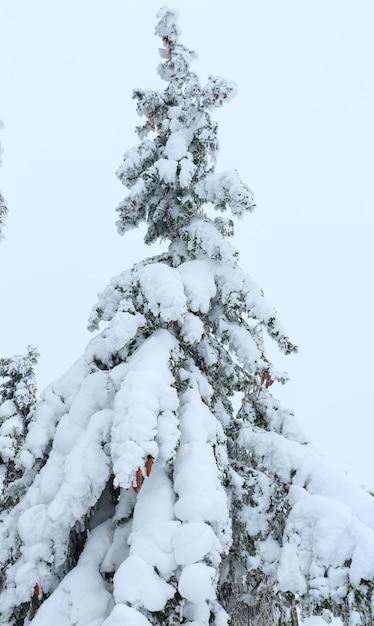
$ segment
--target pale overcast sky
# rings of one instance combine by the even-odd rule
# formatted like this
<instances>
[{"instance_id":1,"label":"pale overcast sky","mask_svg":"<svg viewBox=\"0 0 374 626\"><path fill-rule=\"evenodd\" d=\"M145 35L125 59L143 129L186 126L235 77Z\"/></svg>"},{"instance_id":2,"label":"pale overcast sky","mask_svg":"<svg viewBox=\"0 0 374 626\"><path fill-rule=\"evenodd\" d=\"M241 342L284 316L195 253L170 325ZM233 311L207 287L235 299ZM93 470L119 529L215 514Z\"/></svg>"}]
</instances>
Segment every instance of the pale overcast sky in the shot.
<instances>
[{"instance_id":1,"label":"pale overcast sky","mask_svg":"<svg viewBox=\"0 0 374 626\"><path fill-rule=\"evenodd\" d=\"M300 350L298 356L283 358L270 348L272 361L292 376L287 388L275 387L273 393L292 409L321 452L363 484L374 486L372 382L373 237L374 105L374 5L372 0L296 0L228 1L176 0L170 5L179 9L184 44L196 50L200 58L195 67L204 82L209 73L225 75L238 83L238 98L216 114L221 127L220 169L236 168L255 194L257 210L237 227L236 245L240 251L241 265L257 281ZM153 251L142 245L142 233L133 231L122 238L115 232L115 208L127 192L115 177L123 152L136 143L134 128L139 122L131 96L133 87L163 88L156 74L159 42L154 35L155 15L161 3L156 1L96 0L0 0L1 41L0 116L6 126L0 135L4 151L0 187L10 206L5 240L0 246L0 352L2 356L24 352L28 343L37 344L42 352L38 371L41 388L65 371L82 352L90 336L84 328L96 295L112 277Z\"/></svg>"}]
</instances>

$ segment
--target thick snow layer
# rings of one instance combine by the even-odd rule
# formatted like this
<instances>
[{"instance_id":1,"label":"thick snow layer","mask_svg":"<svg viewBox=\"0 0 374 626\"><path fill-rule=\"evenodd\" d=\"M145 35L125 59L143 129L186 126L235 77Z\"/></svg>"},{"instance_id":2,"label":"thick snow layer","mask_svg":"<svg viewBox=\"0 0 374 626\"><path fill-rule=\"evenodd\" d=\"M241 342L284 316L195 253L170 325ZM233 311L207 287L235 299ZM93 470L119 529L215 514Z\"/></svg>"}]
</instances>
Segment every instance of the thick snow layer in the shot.
<instances>
[{"instance_id":1,"label":"thick snow layer","mask_svg":"<svg viewBox=\"0 0 374 626\"><path fill-rule=\"evenodd\" d=\"M261 358L262 354L253 338L246 328L240 325L236 322L231 322L221 319L218 323L219 332L222 337L228 341L230 349L234 351L239 361L246 369L250 373L257 373L260 369L264 369L266 365L265 361Z\"/></svg>"},{"instance_id":2,"label":"thick snow layer","mask_svg":"<svg viewBox=\"0 0 374 626\"><path fill-rule=\"evenodd\" d=\"M113 609L108 618L103 622L102 626L151 626L151 623L138 611L124 604L117 604Z\"/></svg>"},{"instance_id":3,"label":"thick snow layer","mask_svg":"<svg viewBox=\"0 0 374 626\"><path fill-rule=\"evenodd\" d=\"M73 398L75 398L83 382L91 370L85 356L82 356L63 376L55 381L49 386L45 390L41 395L41 401L37 405L31 422L29 428L25 443L25 448L31 452L35 458L42 458L45 449L54 436L56 427L63 415L68 412Z\"/></svg>"},{"instance_id":4,"label":"thick snow layer","mask_svg":"<svg viewBox=\"0 0 374 626\"><path fill-rule=\"evenodd\" d=\"M17 509L13 509L5 519L1 529L5 537L8 533L14 539L4 541L4 551L9 550L12 542L17 545L16 530L23 544L19 559L8 572L9 595L14 595L16 604L28 598L35 582L46 592L56 583L50 573L49 563L54 562L57 567L63 564L66 558L66 548L69 538L70 530L78 520L82 520L101 495L109 476L109 460L103 449L110 432L112 412L107 406L112 400L112 390L105 372L90 373L82 360L63 377L49 388L35 413L31 439L27 441L35 454L55 432L54 442L46 463L36 477ZM86 375L82 383L69 386L73 369L77 374L85 371ZM27 450L23 450L20 458L27 456ZM56 414L61 416L56 428ZM51 413L54 419L47 423ZM59 397L55 394L54 389L59 391ZM62 407L66 411L61 417ZM3 558L7 560L5 552Z\"/></svg>"},{"instance_id":5,"label":"thick snow layer","mask_svg":"<svg viewBox=\"0 0 374 626\"><path fill-rule=\"evenodd\" d=\"M118 276L114 277L109 285L106 286L103 292L98 294L99 297L98 302L94 308L93 308L89 318L88 327L89 331L97 330L100 321L103 320L108 321L112 319L119 308L120 303L123 299L123 294L132 287L133 273L131 270L127 270ZM134 313L134 306L129 303L128 312Z\"/></svg>"},{"instance_id":6,"label":"thick snow layer","mask_svg":"<svg viewBox=\"0 0 374 626\"><path fill-rule=\"evenodd\" d=\"M307 593L319 602L330 596L338 603L347 592L348 584L358 586L361 580L372 580L374 575L374 500L370 495L350 483L349 479L332 468L310 447L291 441L280 435L248 427L241 432L240 441L265 470L277 475L287 484L292 481L288 498L291 510L286 521L277 577L281 589L299 595Z\"/></svg>"},{"instance_id":7,"label":"thick snow layer","mask_svg":"<svg viewBox=\"0 0 374 626\"><path fill-rule=\"evenodd\" d=\"M104 573L111 573L117 570L120 565L129 555L129 550L128 539L132 529L132 518L128 521L118 526L114 529L112 542L101 564L100 571Z\"/></svg>"},{"instance_id":8,"label":"thick snow layer","mask_svg":"<svg viewBox=\"0 0 374 626\"><path fill-rule=\"evenodd\" d=\"M32 622L33 626L44 626L49 623L58 626L102 626L103 622L113 607L113 600L111 594L106 590L104 581L98 570L103 556L108 549L112 538L112 532L110 522L96 528L89 537L84 550L76 567L66 575L52 595L42 604ZM31 590L35 583L35 578L30 587Z\"/></svg>"},{"instance_id":9,"label":"thick snow layer","mask_svg":"<svg viewBox=\"0 0 374 626\"><path fill-rule=\"evenodd\" d=\"M192 138L192 134L191 129L183 128L174 132L168 137L166 145L162 154L168 159L179 161L188 155L188 147L190 143Z\"/></svg>"},{"instance_id":10,"label":"thick snow layer","mask_svg":"<svg viewBox=\"0 0 374 626\"><path fill-rule=\"evenodd\" d=\"M242 181L236 171L227 171L227 172L207 174L205 178L196 185L196 192L204 201L213 203L220 210L225 209L228 204L234 216L242 217L245 211L252 210L254 206L254 201L252 193Z\"/></svg>"},{"instance_id":11,"label":"thick snow layer","mask_svg":"<svg viewBox=\"0 0 374 626\"><path fill-rule=\"evenodd\" d=\"M294 504L286 523L285 536L288 540L282 551L280 563L279 578L281 587L289 589L289 580L290 570L295 571L300 570L301 574L300 580L303 592L297 583L291 590L297 593L305 592L306 580L302 581L302 577L308 576L311 580L310 586L314 587L312 565L322 566L326 570L337 568L344 568L346 563L351 561L349 572L349 579L354 586L358 586L361 580L371 580L374 576L374 531L366 527L357 520L348 507L331 498L317 495L306 495ZM331 576L329 582L330 593L334 591L334 586ZM344 576L342 581L338 581L338 586L344 585ZM290 564L293 560L295 568Z\"/></svg>"},{"instance_id":12,"label":"thick snow layer","mask_svg":"<svg viewBox=\"0 0 374 626\"><path fill-rule=\"evenodd\" d=\"M374 529L374 498L353 483L347 476L330 465L310 446L302 445L274 432L267 432L245 427L240 434L240 440L243 446L251 452L258 459L284 482L289 483L292 475L292 484L305 488L309 493L329 497L348 506L354 515L364 524Z\"/></svg>"},{"instance_id":13,"label":"thick snow layer","mask_svg":"<svg viewBox=\"0 0 374 626\"><path fill-rule=\"evenodd\" d=\"M147 163L152 162L157 152L155 145L150 140L145 140L137 147L132 148L125 153L123 161L117 172L117 175L123 183L130 188L139 175L145 168Z\"/></svg>"},{"instance_id":14,"label":"thick snow layer","mask_svg":"<svg viewBox=\"0 0 374 626\"><path fill-rule=\"evenodd\" d=\"M180 438L179 421L175 411L165 410L159 414L157 422L157 431L156 440L158 447L158 457L161 461L168 462L174 459Z\"/></svg>"},{"instance_id":15,"label":"thick snow layer","mask_svg":"<svg viewBox=\"0 0 374 626\"><path fill-rule=\"evenodd\" d=\"M136 334L139 328L144 322L143 316L139 314L131 314L127 312L117 312L117 314L113 319L109 327L104 330L96 337L91 340L87 346L85 355L88 362L98 361L104 364L110 364L112 359L113 354L120 352Z\"/></svg>"},{"instance_id":16,"label":"thick snow layer","mask_svg":"<svg viewBox=\"0 0 374 626\"><path fill-rule=\"evenodd\" d=\"M216 287L212 265L209 261L203 260L196 260L181 264L177 269L181 276L188 301L190 310L196 312L207 313L210 307L211 300L216 294L217 289Z\"/></svg>"},{"instance_id":17,"label":"thick snow layer","mask_svg":"<svg viewBox=\"0 0 374 626\"><path fill-rule=\"evenodd\" d=\"M175 460L174 487L178 497L175 507L175 516L183 522L209 522L224 547L230 539L230 526L228 514L228 506L226 494L222 486L212 445L222 434L222 428L219 422L202 401L199 392L195 390L189 390L182 395L180 412L181 428L181 445Z\"/></svg>"},{"instance_id":18,"label":"thick snow layer","mask_svg":"<svg viewBox=\"0 0 374 626\"><path fill-rule=\"evenodd\" d=\"M178 272L174 269L163 263L154 263L146 266L139 271L139 279L142 290L146 299L149 310L156 316L160 316L164 321L177 320L182 320L186 310L186 297L181 279Z\"/></svg>"},{"instance_id":19,"label":"thick snow layer","mask_svg":"<svg viewBox=\"0 0 374 626\"><path fill-rule=\"evenodd\" d=\"M14 441L12 437L8 437L0 436L0 457L1 461L5 463L9 460L14 458L15 456Z\"/></svg>"},{"instance_id":20,"label":"thick snow layer","mask_svg":"<svg viewBox=\"0 0 374 626\"><path fill-rule=\"evenodd\" d=\"M195 563L184 567L181 573L178 585L178 589L181 595L188 600L193 603L199 604L207 600L213 600L215 597L214 581L216 573L216 569L203 563Z\"/></svg>"},{"instance_id":21,"label":"thick snow layer","mask_svg":"<svg viewBox=\"0 0 374 626\"><path fill-rule=\"evenodd\" d=\"M181 329L181 337L183 338L184 342L191 345L199 342L204 334L205 332L204 324L200 318L192 313L187 313L184 319L183 325Z\"/></svg>"},{"instance_id":22,"label":"thick snow layer","mask_svg":"<svg viewBox=\"0 0 374 626\"><path fill-rule=\"evenodd\" d=\"M175 183L178 164L178 161L165 158L161 158L156 161L155 166L158 171L159 177L162 182L169 184Z\"/></svg>"},{"instance_id":23,"label":"thick snow layer","mask_svg":"<svg viewBox=\"0 0 374 626\"><path fill-rule=\"evenodd\" d=\"M223 550L211 527L205 523L194 522L183 524L176 529L174 533L172 542L174 550L174 558L179 565L189 565L202 560L206 555L210 555L214 560L215 564L219 564L220 560L219 554Z\"/></svg>"},{"instance_id":24,"label":"thick snow layer","mask_svg":"<svg viewBox=\"0 0 374 626\"><path fill-rule=\"evenodd\" d=\"M5 435L10 434L6 428L5 423L9 422L8 418L12 417L17 415L17 410L16 406L12 400L5 400L0 406L0 420L7 420L7 422L2 422L0 427L0 431L1 435Z\"/></svg>"},{"instance_id":25,"label":"thick snow layer","mask_svg":"<svg viewBox=\"0 0 374 626\"><path fill-rule=\"evenodd\" d=\"M193 219L186 229L186 234L181 232L182 238L187 238L186 245L189 253L198 256L202 259L207 257L214 260L220 260L235 265L238 254L236 250L231 245L219 232L211 221L199 219Z\"/></svg>"},{"instance_id":26,"label":"thick snow layer","mask_svg":"<svg viewBox=\"0 0 374 626\"><path fill-rule=\"evenodd\" d=\"M158 447L155 439L157 431L158 417L164 411L174 412L179 405L176 389L172 386L173 380L169 366L172 351L176 348L176 341L172 334L165 330L159 330L146 340L138 350L127 361L121 390L116 394L114 405L114 416L111 437L111 453L114 464L115 484L127 488L132 485L137 469L144 466L146 456L150 455L155 458L158 454ZM171 431L171 436L175 436L175 426Z\"/></svg>"},{"instance_id":27,"label":"thick snow layer","mask_svg":"<svg viewBox=\"0 0 374 626\"><path fill-rule=\"evenodd\" d=\"M175 496L171 482L164 470L160 469L156 462L149 477L145 481L137 499L134 511L133 531L129 538L130 556L139 556L147 563L157 568L160 573L166 577L171 574L176 567L176 562L172 543L174 534L180 523L174 519L174 508Z\"/></svg>"},{"instance_id":28,"label":"thick snow layer","mask_svg":"<svg viewBox=\"0 0 374 626\"><path fill-rule=\"evenodd\" d=\"M192 161L188 158L183 158L180 162L180 166L179 181L182 188L188 188L191 183L194 174L196 170L196 167Z\"/></svg>"},{"instance_id":29,"label":"thick snow layer","mask_svg":"<svg viewBox=\"0 0 374 626\"><path fill-rule=\"evenodd\" d=\"M176 527L180 525L180 522L176 521L152 522L151 516L149 523L139 531L132 534L129 540L131 546L130 555L135 555L140 557L147 563L155 567L162 575L166 577L170 576L177 566L173 550L172 541ZM152 508L150 507L149 511L152 516Z\"/></svg>"},{"instance_id":30,"label":"thick snow layer","mask_svg":"<svg viewBox=\"0 0 374 626\"><path fill-rule=\"evenodd\" d=\"M159 611L163 609L167 601L174 596L176 590L156 573L154 567L145 562L143 559L137 556L131 556L121 564L114 577L114 597L116 603L128 603L136 607L143 607L151 611Z\"/></svg>"},{"instance_id":31,"label":"thick snow layer","mask_svg":"<svg viewBox=\"0 0 374 626\"><path fill-rule=\"evenodd\" d=\"M224 433L220 423L202 400L199 389L188 389L181 397L180 403L181 405L180 415L181 427L181 439L182 443L214 443L219 439L224 442L225 438Z\"/></svg>"},{"instance_id":32,"label":"thick snow layer","mask_svg":"<svg viewBox=\"0 0 374 626\"><path fill-rule=\"evenodd\" d=\"M49 623L55 626L70 626L74 624L81 626L101 626L112 605L112 598L110 593L105 590L101 576L97 571L82 567L78 567L67 575L52 596L43 603L32 622L33 626L44 626Z\"/></svg>"}]
</instances>

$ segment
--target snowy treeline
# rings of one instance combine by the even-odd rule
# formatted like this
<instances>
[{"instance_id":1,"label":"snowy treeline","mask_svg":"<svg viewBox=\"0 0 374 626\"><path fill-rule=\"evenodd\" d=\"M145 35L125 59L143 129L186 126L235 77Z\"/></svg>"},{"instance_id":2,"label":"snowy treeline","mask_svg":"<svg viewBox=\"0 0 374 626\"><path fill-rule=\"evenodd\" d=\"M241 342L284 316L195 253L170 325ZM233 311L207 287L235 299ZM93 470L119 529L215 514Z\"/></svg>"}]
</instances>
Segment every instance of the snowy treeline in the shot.
<instances>
[{"instance_id":1,"label":"snowy treeline","mask_svg":"<svg viewBox=\"0 0 374 626\"><path fill-rule=\"evenodd\" d=\"M165 240L170 244L164 254L147 259L115 277L101 294L90 316L90 329L97 332L83 355L67 373L47 387L37 405L27 411L30 418L19 444L9 442L10 457L17 473L16 491L0 517L2 583L0 610L3 625L64 626L138 626L187 624L191 626L297 626L300 615L340 616L346 626L370 625L373 621L374 537L374 499L328 465L307 441L291 411L281 408L272 391L288 377L269 362L264 353L263 333L267 333L286 355L296 350L254 281L238 266L238 254L228 240L234 229L233 218L241 218L255 207L252 194L236 171L216 172L217 128L210 111L230 101L236 90L228 80L212 76L203 87L190 67L195 55L180 43L175 11L162 8L156 30L162 41L160 75L168 84L163 92L137 90L134 94L139 114L146 120L137 129L139 144L126 153L117 175L130 192L118 208L118 231L123 234L143 221L147 226L146 241ZM7 415L5 407L16 407L15 399L2 397L1 415Z\"/></svg>"}]
</instances>

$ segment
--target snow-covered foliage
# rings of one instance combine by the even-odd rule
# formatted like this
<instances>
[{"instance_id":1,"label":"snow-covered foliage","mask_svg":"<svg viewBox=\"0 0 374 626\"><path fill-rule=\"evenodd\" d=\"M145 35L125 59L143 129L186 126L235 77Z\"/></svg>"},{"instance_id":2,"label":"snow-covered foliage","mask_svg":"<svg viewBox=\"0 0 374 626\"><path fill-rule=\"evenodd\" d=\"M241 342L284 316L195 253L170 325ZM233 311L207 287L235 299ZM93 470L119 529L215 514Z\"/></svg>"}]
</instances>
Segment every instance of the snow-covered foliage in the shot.
<instances>
[{"instance_id":1,"label":"snow-covered foliage","mask_svg":"<svg viewBox=\"0 0 374 626\"><path fill-rule=\"evenodd\" d=\"M0 510L8 507L17 502L26 484L22 478L26 464L27 454L23 450L23 444L36 400L37 385L34 370L39 355L35 347L29 345L26 356L17 356L0 359L0 441L1 485Z\"/></svg>"},{"instance_id":2,"label":"snow-covered foliage","mask_svg":"<svg viewBox=\"0 0 374 626\"><path fill-rule=\"evenodd\" d=\"M233 220L254 208L252 195L236 172L216 173L217 127L209 111L229 101L236 91L231 82L212 76L204 87L189 67L195 54L180 44L175 11L163 7L156 30L162 41L160 75L168 84L163 93L138 89L134 94L144 124L137 129L141 143L126 153L117 176L130 191L119 207L118 231L123 233L144 221L147 226L146 242L163 239L170 242L166 253L148 259L115 277L100 295L90 317L91 331L106 323L71 369L46 389L34 411L16 461L32 479L19 501L0 516L0 559L2 566L1 617L3 626L30 624L34 626L173 626L180 623L192 626L296 626L300 615L341 616L346 626L373 624L374 536L374 499L330 468L310 446L290 411L283 409L270 392L273 383L287 380L264 356L263 331L287 354L295 350L255 282L238 267L238 255L226 238L233 234ZM231 217L208 218L207 208L231 213Z\"/></svg>"},{"instance_id":3,"label":"snow-covered foliage","mask_svg":"<svg viewBox=\"0 0 374 626\"><path fill-rule=\"evenodd\" d=\"M3 229L5 221L6 216L8 211L5 201L0 191L0 242L4 238ZM2 164L2 157L3 149L1 143L0 146L0 168ZM1 119L0 121L0 130L3 126Z\"/></svg>"}]
</instances>

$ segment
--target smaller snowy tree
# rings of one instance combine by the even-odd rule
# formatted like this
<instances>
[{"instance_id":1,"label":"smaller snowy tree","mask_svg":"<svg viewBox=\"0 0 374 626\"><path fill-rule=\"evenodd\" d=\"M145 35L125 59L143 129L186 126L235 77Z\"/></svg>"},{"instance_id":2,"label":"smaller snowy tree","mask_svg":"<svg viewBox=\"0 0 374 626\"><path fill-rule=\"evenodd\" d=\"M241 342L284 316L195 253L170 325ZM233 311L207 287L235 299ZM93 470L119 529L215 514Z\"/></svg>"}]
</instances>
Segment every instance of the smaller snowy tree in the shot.
<instances>
[{"instance_id":1,"label":"smaller snowy tree","mask_svg":"<svg viewBox=\"0 0 374 626\"><path fill-rule=\"evenodd\" d=\"M5 201L0 191L0 243L3 238L4 238L3 229L5 221L6 216L8 211ZM2 164L2 161L1 157L3 150L1 144L0 145L0 168ZM3 125L0 119L0 129L1 129Z\"/></svg>"},{"instance_id":2,"label":"smaller snowy tree","mask_svg":"<svg viewBox=\"0 0 374 626\"><path fill-rule=\"evenodd\" d=\"M1 483L0 510L14 505L19 499L24 487L22 479L27 462L26 458L27 454L22 449L33 409L36 403L36 396L37 388L34 367L39 356L36 347L28 346L26 355L0 359L0 455Z\"/></svg>"}]
</instances>

